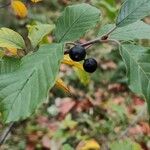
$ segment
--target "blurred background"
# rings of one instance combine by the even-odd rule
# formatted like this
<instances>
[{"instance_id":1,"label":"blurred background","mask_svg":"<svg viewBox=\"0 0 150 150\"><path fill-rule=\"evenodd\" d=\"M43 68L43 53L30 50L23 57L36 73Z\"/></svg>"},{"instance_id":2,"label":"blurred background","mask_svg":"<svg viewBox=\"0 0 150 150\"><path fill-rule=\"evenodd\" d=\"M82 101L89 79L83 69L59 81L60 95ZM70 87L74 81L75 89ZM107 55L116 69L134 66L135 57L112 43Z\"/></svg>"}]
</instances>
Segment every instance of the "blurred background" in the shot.
<instances>
[{"instance_id":1,"label":"blurred background","mask_svg":"<svg viewBox=\"0 0 150 150\"><path fill-rule=\"evenodd\" d=\"M82 145L93 145L93 150L96 150L99 144L100 149L123 150L129 150L124 146L130 144L134 145L134 149L128 149L131 150L150 150L150 128L148 124L147 116L143 114L141 118L136 121L137 116L145 104L144 100L130 92L127 86L127 81L124 64L115 45L102 44L104 45L95 45L88 49L88 57L94 57L98 62L98 68L96 72L91 75L66 65L62 64L60 70L60 76L69 88L69 90L73 96L62 90L56 86L49 92L49 100L42 105L33 116L22 122L16 124L12 131L8 136L7 140L4 145L1 146L0 150L82 150L90 150L91 146L86 149L81 149ZM27 36L27 30L26 26L35 22L52 24L56 23L57 19L66 6L74 4L78 4L83 2L88 3L100 9L102 13L100 24L93 30L88 32L85 36L80 39L80 42L85 42L96 37L101 27L108 23L114 23L121 4L124 1L118 0L44 0L36 4L34 4L24 0L28 8L29 13L27 18L23 19L19 19L13 15L12 10L8 7L0 9L0 27L7 27L13 29L21 34L26 40ZM53 43L55 38L52 33L48 38ZM150 44L146 41L136 41L146 45ZM4 129L4 125L0 122L0 132ZM6 0L0 0L0 3L6 3ZM129 144L122 142L118 144L118 140L124 141ZM145 20L149 23L149 18ZM92 144L91 140L95 140Z\"/></svg>"}]
</instances>

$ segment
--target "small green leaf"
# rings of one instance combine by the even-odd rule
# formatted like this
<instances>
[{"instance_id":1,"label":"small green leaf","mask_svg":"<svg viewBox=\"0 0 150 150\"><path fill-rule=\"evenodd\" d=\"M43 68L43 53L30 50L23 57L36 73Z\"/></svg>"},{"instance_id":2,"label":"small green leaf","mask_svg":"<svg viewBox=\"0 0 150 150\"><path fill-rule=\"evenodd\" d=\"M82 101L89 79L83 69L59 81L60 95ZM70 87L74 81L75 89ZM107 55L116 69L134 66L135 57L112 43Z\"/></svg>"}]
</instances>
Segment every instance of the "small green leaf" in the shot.
<instances>
[{"instance_id":1,"label":"small green leaf","mask_svg":"<svg viewBox=\"0 0 150 150\"><path fill-rule=\"evenodd\" d=\"M62 150L73 150L73 148L68 144L64 144L62 148Z\"/></svg>"},{"instance_id":2,"label":"small green leaf","mask_svg":"<svg viewBox=\"0 0 150 150\"><path fill-rule=\"evenodd\" d=\"M129 44L131 45L123 44L120 50L120 52L122 57L126 65L127 73L128 80L130 89L134 92L142 96L146 99L148 107L149 112L150 114L150 58L150 53L146 48L139 46L133 45Z\"/></svg>"},{"instance_id":3,"label":"small green leaf","mask_svg":"<svg viewBox=\"0 0 150 150\"><path fill-rule=\"evenodd\" d=\"M126 0L122 6L119 14L117 18L116 25L116 26L120 27L125 26L132 23L138 21L136 20L140 20L149 15L150 15L150 0Z\"/></svg>"},{"instance_id":4,"label":"small green leaf","mask_svg":"<svg viewBox=\"0 0 150 150\"><path fill-rule=\"evenodd\" d=\"M55 27L54 25L46 24L40 24L36 25L28 26L29 33L28 34L28 38L30 39L31 43L31 44L33 47L34 48L41 42L43 38L51 32Z\"/></svg>"},{"instance_id":5,"label":"small green leaf","mask_svg":"<svg viewBox=\"0 0 150 150\"><path fill-rule=\"evenodd\" d=\"M117 27L115 31L111 33L109 37L112 39L121 40L127 41L129 40L144 39L150 39L150 25L147 24L142 21L138 21L136 22L131 24L123 27L118 28ZM111 30L115 25L111 24L109 24L101 28L98 34L98 36L101 36Z\"/></svg>"},{"instance_id":6,"label":"small green leaf","mask_svg":"<svg viewBox=\"0 0 150 150\"><path fill-rule=\"evenodd\" d=\"M52 88L55 83L56 77L58 73L60 64L63 54L63 45L61 44L48 44L40 47L38 51L30 55L28 55L22 58L21 63L19 68L13 72L5 74L0 75L0 112L2 113L2 117L4 121L4 122L9 123L7 122L22 120L28 117L35 112L36 108L45 100L46 100L49 89Z\"/></svg>"},{"instance_id":7,"label":"small green leaf","mask_svg":"<svg viewBox=\"0 0 150 150\"><path fill-rule=\"evenodd\" d=\"M141 146L137 143L134 142L129 139L122 141L117 141L110 144L110 150L142 150Z\"/></svg>"},{"instance_id":8,"label":"small green leaf","mask_svg":"<svg viewBox=\"0 0 150 150\"><path fill-rule=\"evenodd\" d=\"M75 40L79 38L84 35L86 31L95 26L96 24L100 19L100 10L87 4L82 3L84 4L79 4L66 7L66 8L63 13L61 17L59 18L56 26L56 30L55 34L56 36L57 42L62 42Z\"/></svg>"},{"instance_id":9,"label":"small green leaf","mask_svg":"<svg viewBox=\"0 0 150 150\"><path fill-rule=\"evenodd\" d=\"M23 49L25 48L25 44L23 39L21 35L14 31L8 28L1 28L0 31L0 47L12 48Z\"/></svg>"}]
</instances>

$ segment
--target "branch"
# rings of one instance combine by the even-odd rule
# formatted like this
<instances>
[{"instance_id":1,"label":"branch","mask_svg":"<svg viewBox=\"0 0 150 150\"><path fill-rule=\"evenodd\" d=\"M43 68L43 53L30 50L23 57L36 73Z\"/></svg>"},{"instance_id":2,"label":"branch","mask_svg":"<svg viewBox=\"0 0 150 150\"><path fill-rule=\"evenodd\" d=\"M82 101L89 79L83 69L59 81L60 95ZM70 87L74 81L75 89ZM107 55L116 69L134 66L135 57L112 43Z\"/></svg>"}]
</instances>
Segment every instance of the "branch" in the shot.
<instances>
[{"instance_id":1,"label":"branch","mask_svg":"<svg viewBox=\"0 0 150 150\"><path fill-rule=\"evenodd\" d=\"M108 39L108 37L105 39L101 39L104 37L100 37L102 38L99 38L89 41L85 43L81 44L81 46L86 47L86 49L92 46L92 44L101 43L107 43L111 42L115 43L119 46L120 46L120 42L114 39ZM64 53L64 55L65 55L69 54L70 48L68 51L67 49ZM73 44L76 45L76 43ZM68 44L68 43L67 42L67 44ZM72 44L72 43L71 42L71 44ZM88 46L88 47L87 48L87 46Z\"/></svg>"},{"instance_id":2,"label":"branch","mask_svg":"<svg viewBox=\"0 0 150 150\"><path fill-rule=\"evenodd\" d=\"M117 26L116 26L113 28L112 29L102 36L102 37L106 38L104 37L109 37L110 34L117 29Z\"/></svg>"},{"instance_id":3,"label":"branch","mask_svg":"<svg viewBox=\"0 0 150 150\"><path fill-rule=\"evenodd\" d=\"M11 131L12 127L13 129L14 123L12 123L5 129L0 137L0 145L2 145L5 141L8 135Z\"/></svg>"},{"instance_id":4,"label":"branch","mask_svg":"<svg viewBox=\"0 0 150 150\"><path fill-rule=\"evenodd\" d=\"M118 44L120 47L120 42L113 39L108 39L110 34L118 27L116 26L108 32L102 36L93 40L89 41L85 43L81 44L81 46L85 47L90 46L97 43L103 43L114 42ZM66 50L64 53L65 55L69 53L70 50ZM72 43L65 43L68 44L76 45L76 43L74 43L70 42Z\"/></svg>"}]
</instances>

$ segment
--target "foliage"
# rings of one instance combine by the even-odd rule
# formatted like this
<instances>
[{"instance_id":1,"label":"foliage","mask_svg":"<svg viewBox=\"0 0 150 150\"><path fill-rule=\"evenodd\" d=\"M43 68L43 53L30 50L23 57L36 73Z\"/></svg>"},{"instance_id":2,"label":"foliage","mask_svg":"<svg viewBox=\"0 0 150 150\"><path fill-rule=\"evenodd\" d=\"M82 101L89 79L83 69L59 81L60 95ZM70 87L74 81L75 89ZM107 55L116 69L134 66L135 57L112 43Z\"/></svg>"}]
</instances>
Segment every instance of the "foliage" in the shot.
<instances>
[{"instance_id":1,"label":"foliage","mask_svg":"<svg viewBox=\"0 0 150 150\"><path fill-rule=\"evenodd\" d=\"M126 0L122 5L114 24L104 24L100 21L103 13L98 7L105 7L102 9L108 12L109 18L115 18L117 10L114 1L110 0L102 1L101 2L95 1L93 2L97 7L91 5L86 3L77 4L66 6L64 10L61 14L56 14L59 16L56 22L56 16L52 16L54 21L44 22L38 19L34 20L27 6L33 3L43 2L40 0L32 0L27 2L16 0L12 0L10 4L12 14L19 18L23 24L23 32L21 31L16 32L13 27L9 28L5 27L0 28L0 99L0 112L3 123L7 123L25 120L27 118L34 114L41 104L49 100L49 92L54 86L61 89L76 99L83 96L80 92L72 91L61 76L61 66L66 65L74 69L72 81L75 73L83 85L83 90L85 90L90 82L90 74L85 71L83 67L84 60L80 62L76 62L70 59L68 54L70 49L75 45L79 44L87 50L96 48L95 44L99 44L99 50L106 44L112 47L118 50L126 68L128 85L131 90L139 96L146 100L149 114L150 114L150 94L149 57L150 57L148 45L143 44L143 39L150 40L150 26L144 20L146 16L150 15L150 0ZM112 133L114 128L118 123L112 115L110 119L107 115L115 112L120 118L119 122L126 123L127 119L125 115L126 111L125 107L114 104L102 103L103 109L97 111L103 111L107 110L106 117L103 112L101 117L106 119L101 121L102 127L99 124L99 120L93 115L97 106L99 109L99 104L93 101L92 96L88 92L88 98L89 100L81 102L68 101L65 107L63 104L58 107L53 105L47 109L50 115L55 115L62 114L63 121L61 123L57 132L52 136L55 140L61 138L63 140L59 142L63 145L63 149L73 150L71 143L65 143L74 133L77 134L78 143L74 144L77 150L100 149L102 142L95 141L92 137L97 134L108 134L109 130ZM115 150L123 148L129 150L141 150L141 147L137 144L129 140L110 143L110 150ZM75 108L75 113L80 112L92 107L93 118L85 113L82 114L76 122L68 112ZM92 129L92 133L88 131L91 135L89 136L82 137L82 132L75 131L75 129L82 126L82 124L87 125L88 129ZM102 74L106 67L98 61L101 68L102 69L98 71ZM109 63L108 68L116 68L115 64ZM57 6L55 2L51 2L52 4ZM111 109L108 112L108 104ZM71 135L65 131L69 130ZM92 89L92 84L88 87ZM96 31L96 37L94 40L95 33ZM67 1L63 2L66 5ZM108 73L110 76L110 71Z\"/></svg>"}]
</instances>

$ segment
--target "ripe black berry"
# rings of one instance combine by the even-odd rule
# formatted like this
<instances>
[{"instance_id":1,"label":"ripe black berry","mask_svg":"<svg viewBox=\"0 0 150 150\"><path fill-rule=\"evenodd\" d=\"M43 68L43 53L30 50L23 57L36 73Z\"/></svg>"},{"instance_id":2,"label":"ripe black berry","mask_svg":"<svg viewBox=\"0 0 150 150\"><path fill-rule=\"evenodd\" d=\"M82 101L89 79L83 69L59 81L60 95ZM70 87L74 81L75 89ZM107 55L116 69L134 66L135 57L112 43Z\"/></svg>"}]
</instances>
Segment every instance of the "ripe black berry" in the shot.
<instances>
[{"instance_id":1,"label":"ripe black berry","mask_svg":"<svg viewBox=\"0 0 150 150\"><path fill-rule=\"evenodd\" d=\"M96 60L92 58L87 58L89 59L85 59L83 65L84 70L87 72L92 73L96 71L97 67L97 61Z\"/></svg>"},{"instance_id":2,"label":"ripe black berry","mask_svg":"<svg viewBox=\"0 0 150 150\"><path fill-rule=\"evenodd\" d=\"M78 45L74 46L74 47L70 49L69 54L70 58L74 61L78 61L76 62L84 60L86 56L86 51L84 47L80 45Z\"/></svg>"}]
</instances>

